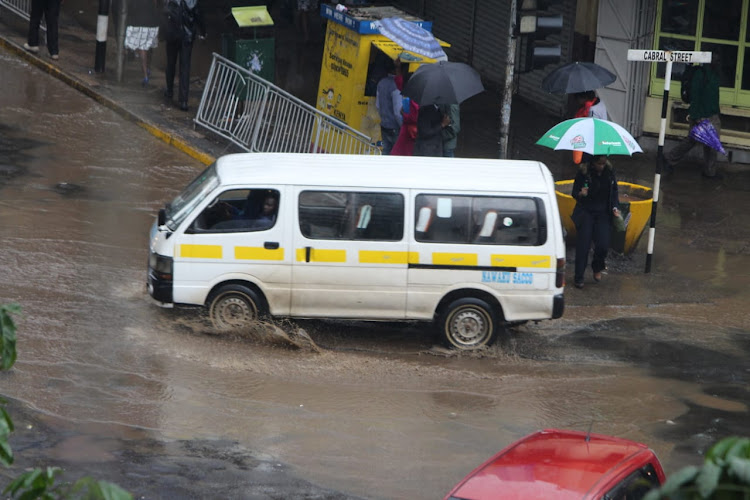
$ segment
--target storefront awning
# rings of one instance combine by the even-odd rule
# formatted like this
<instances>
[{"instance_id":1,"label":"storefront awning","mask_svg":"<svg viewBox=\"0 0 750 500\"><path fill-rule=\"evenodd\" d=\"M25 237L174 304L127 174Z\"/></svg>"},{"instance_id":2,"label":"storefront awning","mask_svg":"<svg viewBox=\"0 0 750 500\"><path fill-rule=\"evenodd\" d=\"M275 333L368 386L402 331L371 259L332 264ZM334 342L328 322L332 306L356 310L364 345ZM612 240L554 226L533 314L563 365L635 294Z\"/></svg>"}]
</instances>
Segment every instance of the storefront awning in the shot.
<instances>
[{"instance_id":1,"label":"storefront awning","mask_svg":"<svg viewBox=\"0 0 750 500\"><path fill-rule=\"evenodd\" d=\"M373 45L394 60L398 58L403 63L407 63L409 72L414 72L421 64L428 63L435 63L437 60L409 51L407 51L396 43L382 36L372 41ZM441 47L450 47L450 44L439 39Z\"/></svg>"}]
</instances>

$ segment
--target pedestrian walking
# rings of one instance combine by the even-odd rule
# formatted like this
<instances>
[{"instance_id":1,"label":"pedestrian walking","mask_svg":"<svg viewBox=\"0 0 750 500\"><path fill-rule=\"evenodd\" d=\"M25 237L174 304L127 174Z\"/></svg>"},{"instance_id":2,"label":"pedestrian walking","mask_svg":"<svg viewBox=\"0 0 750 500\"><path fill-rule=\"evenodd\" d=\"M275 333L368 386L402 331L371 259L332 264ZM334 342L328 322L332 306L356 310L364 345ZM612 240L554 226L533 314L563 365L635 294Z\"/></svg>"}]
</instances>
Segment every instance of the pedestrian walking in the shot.
<instances>
[{"instance_id":1,"label":"pedestrian walking","mask_svg":"<svg viewBox=\"0 0 750 500\"><path fill-rule=\"evenodd\" d=\"M419 106L417 122L417 135L414 146L413 156L428 156L443 157L443 152L442 129L448 125L449 117L442 114L438 106L434 104L428 104Z\"/></svg>"},{"instance_id":2,"label":"pedestrian walking","mask_svg":"<svg viewBox=\"0 0 750 500\"><path fill-rule=\"evenodd\" d=\"M692 128L703 120L708 119L716 130L717 134L720 135L721 127L719 97L719 80L718 71L720 67L719 53L715 51L712 55L712 61L710 65L701 65L696 68L689 82L689 106L687 120ZM680 162L691 149L697 144L701 144L703 148L703 156L704 162L701 176L708 178L717 178L716 161L717 151L713 148L698 142L688 134L666 156L665 170L667 175L673 173L675 164Z\"/></svg>"},{"instance_id":3,"label":"pedestrian walking","mask_svg":"<svg viewBox=\"0 0 750 500\"><path fill-rule=\"evenodd\" d=\"M576 112L573 118L580 118L591 117L604 120L609 120L607 109L605 104L598 96L594 90L590 90L574 94L578 107ZM576 165L590 161L590 155L584 153L580 151L573 151L573 161Z\"/></svg>"},{"instance_id":4,"label":"pedestrian walking","mask_svg":"<svg viewBox=\"0 0 750 500\"><path fill-rule=\"evenodd\" d=\"M442 114L448 118L448 123L442 128L443 154L444 157L454 157L457 144L458 133L460 132L460 109L458 104L451 104L449 105L441 105L440 108Z\"/></svg>"},{"instance_id":5,"label":"pedestrian walking","mask_svg":"<svg viewBox=\"0 0 750 500\"><path fill-rule=\"evenodd\" d=\"M594 282L599 282L602 278L602 273L606 268L606 259L609 248L613 217L620 215L618 186L614 170L605 155L594 155L590 161L580 167L573 184L572 197L577 201L571 217L576 227L576 246L574 284L576 288L584 288L584 276L592 243L595 247L591 264Z\"/></svg>"},{"instance_id":6,"label":"pedestrian walking","mask_svg":"<svg viewBox=\"0 0 750 500\"><path fill-rule=\"evenodd\" d=\"M24 49L30 52L39 53L39 33L42 17L44 18L46 25L46 34L47 46L50 57L54 60L59 60L59 17L62 0L32 0L31 4L28 35L26 44L24 42Z\"/></svg>"},{"instance_id":7,"label":"pedestrian walking","mask_svg":"<svg viewBox=\"0 0 750 500\"><path fill-rule=\"evenodd\" d=\"M396 67L392 59L388 58L384 60L386 74L378 82L376 92L376 107L380 116L380 124L382 144L382 155L389 155L393 147L397 140L403 120L401 114L402 102L401 93L397 86L395 79Z\"/></svg>"},{"instance_id":8,"label":"pedestrian walking","mask_svg":"<svg viewBox=\"0 0 750 500\"><path fill-rule=\"evenodd\" d=\"M188 111L189 84L192 48L195 37L199 35L201 39L205 39L206 31L199 0L167 0L166 11L165 35L167 56L166 73L166 84L165 97L172 100L176 65L179 57L179 87L178 94L179 108L183 111Z\"/></svg>"},{"instance_id":9,"label":"pedestrian walking","mask_svg":"<svg viewBox=\"0 0 750 500\"><path fill-rule=\"evenodd\" d=\"M143 76L142 84L144 87L149 84L150 74L150 63L151 49L158 47L159 21L157 11L157 4L158 0L129 0L127 15L129 20L126 30L125 40L124 44L126 48L137 52L141 61Z\"/></svg>"}]
</instances>

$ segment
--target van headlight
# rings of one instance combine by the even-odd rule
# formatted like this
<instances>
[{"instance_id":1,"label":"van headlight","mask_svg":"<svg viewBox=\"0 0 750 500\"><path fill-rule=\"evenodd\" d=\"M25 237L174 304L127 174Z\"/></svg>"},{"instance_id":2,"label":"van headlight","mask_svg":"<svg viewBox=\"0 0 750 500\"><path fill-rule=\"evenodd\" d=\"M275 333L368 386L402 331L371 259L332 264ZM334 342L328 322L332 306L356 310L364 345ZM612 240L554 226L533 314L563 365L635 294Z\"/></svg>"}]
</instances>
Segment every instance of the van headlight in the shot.
<instances>
[{"instance_id":1,"label":"van headlight","mask_svg":"<svg viewBox=\"0 0 750 500\"><path fill-rule=\"evenodd\" d=\"M173 260L171 257L163 256L153 252L151 252L149 256L149 268L153 270L161 279L172 279L173 267Z\"/></svg>"}]
</instances>

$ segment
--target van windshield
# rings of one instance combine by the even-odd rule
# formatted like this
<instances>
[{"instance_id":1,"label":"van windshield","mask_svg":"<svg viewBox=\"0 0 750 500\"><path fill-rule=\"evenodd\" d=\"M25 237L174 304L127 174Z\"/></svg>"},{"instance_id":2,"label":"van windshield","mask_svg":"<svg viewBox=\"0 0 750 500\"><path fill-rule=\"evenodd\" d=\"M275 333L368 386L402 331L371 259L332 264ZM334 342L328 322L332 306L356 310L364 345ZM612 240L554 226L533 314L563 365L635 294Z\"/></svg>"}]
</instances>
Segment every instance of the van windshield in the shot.
<instances>
[{"instance_id":1,"label":"van windshield","mask_svg":"<svg viewBox=\"0 0 750 500\"><path fill-rule=\"evenodd\" d=\"M200 174L170 203L166 204L166 220L165 224L171 231L175 231L178 227L194 209L203 200L220 184L216 171L215 163L207 168Z\"/></svg>"}]
</instances>

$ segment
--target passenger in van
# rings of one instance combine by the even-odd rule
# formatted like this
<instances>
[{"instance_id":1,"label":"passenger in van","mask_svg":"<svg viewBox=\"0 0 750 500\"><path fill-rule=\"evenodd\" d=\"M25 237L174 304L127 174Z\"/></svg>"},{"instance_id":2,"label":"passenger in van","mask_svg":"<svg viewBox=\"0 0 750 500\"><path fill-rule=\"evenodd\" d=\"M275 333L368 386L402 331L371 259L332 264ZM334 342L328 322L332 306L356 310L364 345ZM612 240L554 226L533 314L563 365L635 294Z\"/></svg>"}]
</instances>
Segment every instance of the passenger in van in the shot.
<instances>
[{"instance_id":1,"label":"passenger in van","mask_svg":"<svg viewBox=\"0 0 750 500\"><path fill-rule=\"evenodd\" d=\"M278 201L274 195L267 195L263 200L263 204L259 213L254 215L251 207L247 207L232 220L223 221L214 225L211 229L228 230L250 230L255 231L268 229L273 226L276 218L278 207Z\"/></svg>"}]
</instances>

